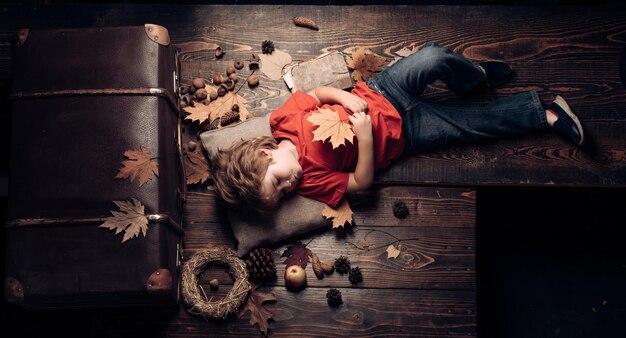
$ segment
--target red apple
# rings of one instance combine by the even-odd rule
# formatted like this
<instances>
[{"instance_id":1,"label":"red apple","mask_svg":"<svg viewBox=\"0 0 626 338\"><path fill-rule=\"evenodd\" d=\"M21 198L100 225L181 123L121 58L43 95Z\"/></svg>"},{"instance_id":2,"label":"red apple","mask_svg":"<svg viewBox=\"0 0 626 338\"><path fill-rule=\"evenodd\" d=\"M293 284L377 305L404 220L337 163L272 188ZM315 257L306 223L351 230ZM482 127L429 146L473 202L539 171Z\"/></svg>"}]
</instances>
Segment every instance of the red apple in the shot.
<instances>
[{"instance_id":1,"label":"red apple","mask_svg":"<svg viewBox=\"0 0 626 338\"><path fill-rule=\"evenodd\" d=\"M299 289L303 287L306 283L306 272L301 266L297 265L291 265L286 268L284 276L286 287L293 289Z\"/></svg>"}]
</instances>

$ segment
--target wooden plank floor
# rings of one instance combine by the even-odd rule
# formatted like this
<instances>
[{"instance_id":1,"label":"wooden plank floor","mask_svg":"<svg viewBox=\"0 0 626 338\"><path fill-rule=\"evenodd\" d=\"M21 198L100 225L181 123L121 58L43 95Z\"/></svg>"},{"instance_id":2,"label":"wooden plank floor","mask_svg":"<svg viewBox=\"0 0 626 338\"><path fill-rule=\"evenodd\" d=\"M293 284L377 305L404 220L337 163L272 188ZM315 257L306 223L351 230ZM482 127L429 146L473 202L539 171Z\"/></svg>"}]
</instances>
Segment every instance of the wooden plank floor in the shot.
<instances>
[{"instance_id":1,"label":"wooden plank floor","mask_svg":"<svg viewBox=\"0 0 626 338\"><path fill-rule=\"evenodd\" d=\"M436 100L483 102L502 95L535 89L547 103L556 94L564 95L580 115L594 144L587 150L575 149L548 133L472 146L459 146L405 159L378 175L376 188L353 196L356 227L341 234L327 229L299 238L324 260L346 255L364 271L364 282L355 287L338 274L318 281L309 270L308 287L297 294L286 290L282 278L261 288L274 293L278 300L266 306L275 314L270 326L270 336L376 336L463 337L476 335L476 280L475 257L476 185L489 184L626 186L626 96L619 75L619 62L626 36L626 12L625 8L589 7L521 8L514 7L362 6L339 7L319 6L149 6L103 5L36 8L0 5L0 79L10 78L10 31L24 27L41 28L134 25L152 22L168 27L174 45L181 49L182 80L222 73L234 60L247 60L266 38L274 41L279 48L288 51L296 61L303 61L329 50L348 52L351 47L364 46L392 60L394 51L433 40L473 59L505 58L517 68L518 77L498 91L488 91L471 99L451 96L440 83L431 87L425 97ZM249 315L217 322L190 315L180 306L172 309L94 310L77 312L27 313L18 310L4 315L13 326L4 329L19 336L37 336L50 330L72 336L130 337L135 336L164 337L255 336L260 332L248 324ZM185 250L186 258L208 246L236 246L223 210L217 206L211 186L192 186L185 208ZM262 76L260 88L240 91L257 115L265 115L284 102L290 93L283 83ZM346 305L334 310L325 304L325 292L330 286L341 288ZM314 18L321 26L319 33L293 26L290 18L299 15ZM391 215L391 206L396 199L406 200L411 210L409 218L400 221ZM404 253L396 260L386 259L385 247L399 239ZM215 297L227 291L229 277L217 268L202 276L205 282L216 275L225 283ZM216 44L223 47L227 55L218 62L212 56ZM186 140L194 139L195 126L185 126ZM289 243L273 248L276 260Z\"/></svg>"}]
</instances>

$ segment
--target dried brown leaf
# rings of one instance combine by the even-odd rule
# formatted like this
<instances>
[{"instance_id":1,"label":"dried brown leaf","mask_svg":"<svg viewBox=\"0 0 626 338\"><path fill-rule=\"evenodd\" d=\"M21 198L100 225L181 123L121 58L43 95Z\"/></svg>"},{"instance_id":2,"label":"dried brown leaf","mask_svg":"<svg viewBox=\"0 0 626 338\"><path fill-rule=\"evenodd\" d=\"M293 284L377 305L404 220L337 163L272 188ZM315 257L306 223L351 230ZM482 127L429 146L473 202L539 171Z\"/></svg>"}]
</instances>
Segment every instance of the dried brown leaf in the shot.
<instances>
[{"instance_id":1,"label":"dried brown leaf","mask_svg":"<svg viewBox=\"0 0 626 338\"><path fill-rule=\"evenodd\" d=\"M261 67L262 72L272 80L280 80L282 77L282 71L284 66L292 62L292 58L291 55L281 50L276 49L270 54L257 54L261 60Z\"/></svg>"},{"instance_id":2,"label":"dried brown leaf","mask_svg":"<svg viewBox=\"0 0 626 338\"><path fill-rule=\"evenodd\" d=\"M351 224L353 220L352 217L353 213L347 200L344 198L339 204L335 210L327 205L325 205L321 215L326 218L331 219L333 224L332 228L338 228L344 226L346 223Z\"/></svg>"},{"instance_id":3,"label":"dried brown leaf","mask_svg":"<svg viewBox=\"0 0 626 338\"><path fill-rule=\"evenodd\" d=\"M392 244L393 245L389 245L389 246L386 250L388 259L394 259L398 257L400 253L400 250L398 249Z\"/></svg>"},{"instance_id":4,"label":"dried brown leaf","mask_svg":"<svg viewBox=\"0 0 626 338\"><path fill-rule=\"evenodd\" d=\"M306 120L319 127L313 131L314 135L313 141L321 141L323 142L329 138L334 149L345 144L345 141L352 143L354 136L351 125L342 121L337 111L325 108L319 108L317 112L313 112Z\"/></svg>"},{"instance_id":5,"label":"dried brown leaf","mask_svg":"<svg viewBox=\"0 0 626 338\"><path fill-rule=\"evenodd\" d=\"M397 55L387 66L387 67L391 66L402 59L420 50L421 48L417 46L411 46L411 48L407 47L403 47L403 48L393 53Z\"/></svg>"},{"instance_id":6,"label":"dried brown leaf","mask_svg":"<svg viewBox=\"0 0 626 338\"><path fill-rule=\"evenodd\" d=\"M209 175L209 165L207 160L204 155L200 153L188 151L184 153L183 162L185 169L186 182L188 185L191 184L203 183L208 179Z\"/></svg>"},{"instance_id":7,"label":"dried brown leaf","mask_svg":"<svg viewBox=\"0 0 626 338\"><path fill-rule=\"evenodd\" d=\"M239 107L239 112L240 120L244 121L252 115L247 108L248 101L236 93L232 92L228 92L224 96L219 97L208 105L197 103L193 106L185 107L184 111L190 114L185 117L186 120L203 122L208 119L213 122L216 118L220 118L225 114L231 111L232 106L236 103ZM216 91L220 87L211 85L206 85L205 88L207 92Z\"/></svg>"},{"instance_id":8,"label":"dried brown leaf","mask_svg":"<svg viewBox=\"0 0 626 338\"><path fill-rule=\"evenodd\" d=\"M123 166L115 177L120 179L129 178L133 182L137 177L141 188L147 181L151 180L152 172L158 177L158 163L152 159L152 155L150 150L140 146L138 149L128 150L124 152L124 156L128 158L128 160L121 161Z\"/></svg>"},{"instance_id":9,"label":"dried brown leaf","mask_svg":"<svg viewBox=\"0 0 626 338\"><path fill-rule=\"evenodd\" d=\"M293 265L300 265L304 269L307 265L309 261L309 257L313 255L310 249L306 248L306 246L299 241L298 241L286 249L280 257L288 257L283 263L288 266Z\"/></svg>"},{"instance_id":10,"label":"dried brown leaf","mask_svg":"<svg viewBox=\"0 0 626 338\"><path fill-rule=\"evenodd\" d=\"M377 73L382 71L382 67L386 62L385 58L365 49L364 47L359 47L351 54L353 55L347 57L347 66L353 70L352 75L353 79L357 81L364 81L372 77Z\"/></svg>"},{"instance_id":11,"label":"dried brown leaf","mask_svg":"<svg viewBox=\"0 0 626 338\"><path fill-rule=\"evenodd\" d=\"M272 312L263 307L263 303L269 301L275 301L276 297L271 293L258 292L254 286L250 291L246 302L242 309L239 312L239 319L248 311L252 314L249 323L253 327L258 323L260 331L267 337L269 326L268 320L273 316Z\"/></svg>"},{"instance_id":12,"label":"dried brown leaf","mask_svg":"<svg viewBox=\"0 0 626 338\"><path fill-rule=\"evenodd\" d=\"M140 232L145 236L147 231L148 220L144 212L144 206L137 199L133 198L132 202L122 201L113 201L120 211L111 211L112 216L108 217L104 223L99 226L100 227L115 231L115 234L119 234L120 232L124 231L122 243L134 237L138 237Z\"/></svg>"}]
</instances>

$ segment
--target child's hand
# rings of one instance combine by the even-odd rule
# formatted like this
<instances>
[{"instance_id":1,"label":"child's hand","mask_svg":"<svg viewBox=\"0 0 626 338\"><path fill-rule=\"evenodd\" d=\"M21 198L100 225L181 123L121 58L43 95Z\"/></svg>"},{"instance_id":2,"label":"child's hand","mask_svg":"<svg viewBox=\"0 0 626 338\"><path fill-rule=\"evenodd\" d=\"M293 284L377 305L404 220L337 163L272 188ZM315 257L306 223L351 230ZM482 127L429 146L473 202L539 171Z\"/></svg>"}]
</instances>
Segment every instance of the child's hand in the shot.
<instances>
[{"instance_id":1,"label":"child's hand","mask_svg":"<svg viewBox=\"0 0 626 338\"><path fill-rule=\"evenodd\" d=\"M341 103L344 107L347 110L351 113L354 114L358 112L366 112L368 108L367 102L361 98L353 94L347 92Z\"/></svg>"},{"instance_id":2,"label":"child's hand","mask_svg":"<svg viewBox=\"0 0 626 338\"><path fill-rule=\"evenodd\" d=\"M371 120L370 116L362 112L358 112L348 117L350 122L351 122L353 131L356 135L357 139L363 141L372 139L372 129Z\"/></svg>"}]
</instances>

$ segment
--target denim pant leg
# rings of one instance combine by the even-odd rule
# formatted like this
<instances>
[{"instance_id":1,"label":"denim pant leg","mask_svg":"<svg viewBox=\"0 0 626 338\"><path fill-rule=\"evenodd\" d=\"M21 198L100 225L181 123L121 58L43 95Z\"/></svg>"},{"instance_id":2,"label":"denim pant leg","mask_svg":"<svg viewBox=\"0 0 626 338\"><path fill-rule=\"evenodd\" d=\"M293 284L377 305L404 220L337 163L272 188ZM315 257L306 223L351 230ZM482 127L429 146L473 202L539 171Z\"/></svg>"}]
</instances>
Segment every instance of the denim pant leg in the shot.
<instances>
[{"instance_id":1,"label":"denim pant leg","mask_svg":"<svg viewBox=\"0 0 626 338\"><path fill-rule=\"evenodd\" d=\"M450 50L431 43L418 52L400 61L368 81L369 86L383 95L391 102L401 115L405 140L405 153L415 154L455 142L473 143L482 140L525 134L548 126L544 110L536 92L529 92L502 98L487 105L452 105L423 101L418 97L428 85L437 80L441 80L452 90L458 93L465 93L472 90L485 79L481 70L468 60Z\"/></svg>"},{"instance_id":2,"label":"denim pant leg","mask_svg":"<svg viewBox=\"0 0 626 338\"><path fill-rule=\"evenodd\" d=\"M441 47L435 43L429 42L417 52L404 58L381 73L385 77L392 79L397 84L400 89L408 94L417 96L421 95L425 88L437 80L441 80L448 88L458 94L463 94L467 93L486 80L484 74L475 64L447 48Z\"/></svg>"},{"instance_id":3,"label":"denim pant leg","mask_svg":"<svg viewBox=\"0 0 626 338\"><path fill-rule=\"evenodd\" d=\"M481 141L527 134L548 127L546 115L536 92L532 91L498 99L487 105L449 105L432 102L421 102L407 111L401 112L405 142L405 154L414 154L456 143L475 143Z\"/></svg>"}]
</instances>

